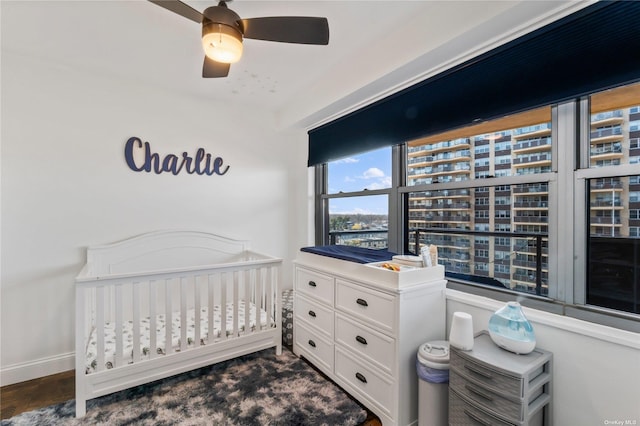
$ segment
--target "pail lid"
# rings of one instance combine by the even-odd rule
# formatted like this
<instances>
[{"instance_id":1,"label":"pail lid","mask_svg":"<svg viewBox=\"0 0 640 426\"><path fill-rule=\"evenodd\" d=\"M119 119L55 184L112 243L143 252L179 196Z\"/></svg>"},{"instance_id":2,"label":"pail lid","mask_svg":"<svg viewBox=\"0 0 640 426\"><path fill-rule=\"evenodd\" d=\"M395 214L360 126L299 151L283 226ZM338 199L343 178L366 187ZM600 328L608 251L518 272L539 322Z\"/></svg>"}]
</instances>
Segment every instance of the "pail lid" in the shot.
<instances>
[{"instance_id":1,"label":"pail lid","mask_svg":"<svg viewBox=\"0 0 640 426\"><path fill-rule=\"evenodd\" d=\"M422 344L419 348L418 353L418 358L421 363L429 367L437 369L449 369L449 342L445 341L433 341Z\"/></svg>"}]
</instances>

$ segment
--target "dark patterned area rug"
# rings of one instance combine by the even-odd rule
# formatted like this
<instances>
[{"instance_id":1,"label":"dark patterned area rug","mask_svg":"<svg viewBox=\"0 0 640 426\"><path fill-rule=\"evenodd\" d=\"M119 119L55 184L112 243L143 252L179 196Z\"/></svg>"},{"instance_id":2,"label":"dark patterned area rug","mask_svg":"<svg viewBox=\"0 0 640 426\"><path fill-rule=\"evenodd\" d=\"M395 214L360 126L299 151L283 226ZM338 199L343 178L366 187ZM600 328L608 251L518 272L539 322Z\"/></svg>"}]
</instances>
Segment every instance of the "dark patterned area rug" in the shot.
<instances>
[{"instance_id":1,"label":"dark patterned area rug","mask_svg":"<svg viewBox=\"0 0 640 426\"><path fill-rule=\"evenodd\" d=\"M366 419L367 413L336 385L325 378L306 363L285 349L280 357L276 356L273 348L228 361L91 400L87 404L87 415L81 419L75 419L75 400L21 414L2 421L1 425L171 425L236 425L240 426L287 425L357 425Z\"/></svg>"}]
</instances>

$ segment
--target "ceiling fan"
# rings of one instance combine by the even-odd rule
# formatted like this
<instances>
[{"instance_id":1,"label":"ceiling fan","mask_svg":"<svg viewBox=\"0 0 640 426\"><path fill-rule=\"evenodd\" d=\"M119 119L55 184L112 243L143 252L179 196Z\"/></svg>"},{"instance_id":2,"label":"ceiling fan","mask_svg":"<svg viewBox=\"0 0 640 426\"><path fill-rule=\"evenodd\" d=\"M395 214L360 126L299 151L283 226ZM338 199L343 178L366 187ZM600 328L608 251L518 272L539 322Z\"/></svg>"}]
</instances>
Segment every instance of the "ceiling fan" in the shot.
<instances>
[{"instance_id":1,"label":"ceiling fan","mask_svg":"<svg viewBox=\"0 0 640 426\"><path fill-rule=\"evenodd\" d=\"M241 19L238 14L228 8L226 3L233 0L220 1L217 6L208 7L201 13L179 0L148 0L153 3L202 25L202 41L205 57L202 76L206 78L224 77L228 75L231 63L237 62L241 58L243 47L242 43L243 38L290 43L320 45L327 45L329 40L329 29L327 19L322 17L302 17L298 16L268 17Z\"/></svg>"}]
</instances>

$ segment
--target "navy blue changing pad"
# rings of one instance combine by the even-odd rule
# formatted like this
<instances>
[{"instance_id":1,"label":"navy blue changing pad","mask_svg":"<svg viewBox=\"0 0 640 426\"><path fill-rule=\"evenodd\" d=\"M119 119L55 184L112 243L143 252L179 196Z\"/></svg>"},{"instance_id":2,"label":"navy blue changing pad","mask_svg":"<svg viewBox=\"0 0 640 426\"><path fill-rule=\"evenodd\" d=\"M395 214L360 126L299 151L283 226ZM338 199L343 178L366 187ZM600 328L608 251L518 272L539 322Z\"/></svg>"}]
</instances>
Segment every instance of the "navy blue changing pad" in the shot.
<instances>
[{"instance_id":1,"label":"navy blue changing pad","mask_svg":"<svg viewBox=\"0 0 640 426\"><path fill-rule=\"evenodd\" d=\"M300 249L300 251L321 255L358 263L367 263L391 260L393 256L397 254L384 249L378 250L352 246L336 245L329 245L327 246L318 246L304 247Z\"/></svg>"}]
</instances>

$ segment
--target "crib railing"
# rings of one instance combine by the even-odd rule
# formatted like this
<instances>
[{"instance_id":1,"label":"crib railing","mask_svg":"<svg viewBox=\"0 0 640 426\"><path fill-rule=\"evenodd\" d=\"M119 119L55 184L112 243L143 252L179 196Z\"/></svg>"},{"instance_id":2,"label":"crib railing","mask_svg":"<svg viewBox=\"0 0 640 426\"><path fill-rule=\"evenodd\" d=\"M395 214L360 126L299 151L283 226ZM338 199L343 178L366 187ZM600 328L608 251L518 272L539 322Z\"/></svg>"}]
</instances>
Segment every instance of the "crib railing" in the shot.
<instances>
[{"instance_id":1,"label":"crib railing","mask_svg":"<svg viewBox=\"0 0 640 426\"><path fill-rule=\"evenodd\" d=\"M238 338L276 327L280 324L280 298L277 293L281 274L281 259L259 258L242 262L157 272L114 275L103 277L90 276L90 271L82 271L76 280L77 309L76 314L77 336L84 336L83 342L76 342L76 363L86 362L86 345L91 334L95 329L96 355L95 371L99 372L104 370L169 355L176 351L184 352L195 346L215 344L220 341ZM115 326L115 354L110 366L106 367L105 356L106 339L104 324L108 322ZM132 324L131 357L122 354L126 345L124 327L128 321ZM159 350L159 337L156 331L159 316L164 316L165 323L164 350ZM138 325L143 318L148 319L150 333L147 347L143 347L142 331ZM179 346L175 349L172 343L172 323L178 319L180 326ZM191 309L194 315L192 340L188 338L187 325ZM220 314L219 327L215 326L214 310L218 305ZM243 317L239 316L241 304L245 307ZM226 317L229 309L231 318ZM207 334L203 328L206 323ZM201 317L205 311L206 318ZM216 328L221 332L215 333Z\"/></svg>"}]
</instances>

